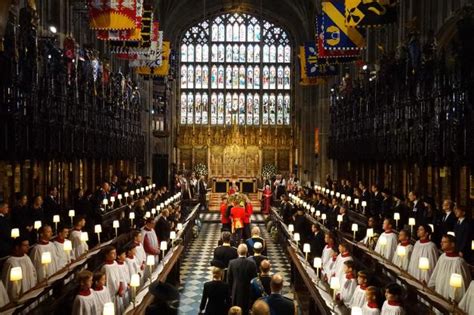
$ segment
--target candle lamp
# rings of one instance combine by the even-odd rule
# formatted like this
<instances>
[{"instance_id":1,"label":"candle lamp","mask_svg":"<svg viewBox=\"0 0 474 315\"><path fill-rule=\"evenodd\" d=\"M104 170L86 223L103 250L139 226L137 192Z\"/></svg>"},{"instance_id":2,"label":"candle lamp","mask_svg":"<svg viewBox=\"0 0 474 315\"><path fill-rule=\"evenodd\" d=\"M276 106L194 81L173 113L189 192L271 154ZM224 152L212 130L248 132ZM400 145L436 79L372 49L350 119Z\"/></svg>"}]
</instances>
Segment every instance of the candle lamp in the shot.
<instances>
[{"instance_id":1,"label":"candle lamp","mask_svg":"<svg viewBox=\"0 0 474 315\"><path fill-rule=\"evenodd\" d=\"M183 228L183 227L182 223L177 223L177 228L176 226L177 231L181 231Z\"/></svg>"},{"instance_id":2,"label":"candle lamp","mask_svg":"<svg viewBox=\"0 0 474 315\"><path fill-rule=\"evenodd\" d=\"M102 201L102 205L104 206L104 210L107 211L108 199L106 198L105 197Z\"/></svg>"},{"instance_id":3,"label":"candle lamp","mask_svg":"<svg viewBox=\"0 0 474 315\"><path fill-rule=\"evenodd\" d=\"M315 214L318 219L321 215L321 214L320 210L316 210Z\"/></svg>"},{"instance_id":4,"label":"candle lamp","mask_svg":"<svg viewBox=\"0 0 474 315\"><path fill-rule=\"evenodd\" d=\"M142 188L141 186L140 191L142 194L143 195L145 190L143 186Z\"/></svg>"},{"instance_id":5,"label":"candle lamp","mask_svg":"<svg viewBox=\"0 0 474 315\"><path fill-rule=\"evenodd\" d=\"M398 231L398 222L400 219L400 213L396 212L394 214L394 219L396 222L396 228Z\"/></svg>"},{"instance_id":6,"label":"candle lamp","mask_svg":"<svg viewBox=\"0 0 474 315\"><path fill-rule=\"evenodd\" d=\"M127 198L129 197L129 193L127 192L124 193L125 203L127 202Z\"/></svg>"},{"instance_id":7,"label":"candle lamp","mask_svg":"<svg viewBox=\"0 0 474 315\"><path fill-rule=\"evenodd\" d=\"M115 315L115 311L114 304L113 302L106 302L108 303L104 303L103 308L103 314L101 315Z\"/></svg>"},{"instance_id":8,"label":"candle lamp","mask_svg":"<svg viewBox=\"0 0 474 315\"><path fill-rule=\"evenodd\" d=\"M344 200L346 199L346 195L345 194L341 194L341 199Z\"/></svg>"},{"instance_id":9,"label":"candle lamp","mask_svg":"<svg viewBox=\"0 0 474 315\"><path fill-rule=\"evenodd\" d=\"M75 211L76 210L72 209L68 211L68 216L70 217L71 225L72 227L73 225L73 219L75 216Z\"/></svg>"},{"instance_id":10,"label":"candle lamp","mask_svg":"<svg viewBox=\"0 0 474 315\"><path fill-rule=\"evenodd\" d=\"M300 234L298 233L294 233L293 238L296 243L297 247L299 246L300 236Z\"/></svg>"},{"instance_id":11,"label":"candle lamp","mask_svg":"<svg viewBox=\"0 0 474 315\"><path fill-rule=\"evenodd\" d=\"M365 215L365 209L367 205L367 202L366 201L362 201L361 204L363 208L363 212Z\"/></svg>"},{"instance_id":12,"label":"candle lamp","mask_svg":"<svg viewBox=\"0 0 474 315\"><path fill-rule=\"evenodd\" d=\"M135 218L135 214L134 212L130 212L129 214L129 218L131 222L131 227L133 227L133 221Z\"/></svg>"},{"instance_id":13,"label":"candle lamp","mask_svg":"<svg viewBox=\"0 0 474 315\"><path fill-rule=\"evenodd\" d=\"M340 231L341 227L341 223L343 220L343 216L339 214L340 215L337 215L338 228Z\"/></svg>"},{"instance_id":14,"label":"candle lamp","mask_svg":"<svg viewBox=\"0 0 474 315\"><path fill-rule=\"evenodd\" d=\"M418 268L422 271L423 279L426 273L430 268L430 266L429 261L427 257L420 257L419 260Z\"/></svg>"},{"instance_id":15,"label":"candle lamp","mask_svg":"<svg viewBox=\"0 0 474 315\"><path fill-rule=\"evenodd\" d=\"M41 256L41 263L43 267L44 274L44 278L47 279L48 277L48 266L51 262L52 261L51 252L43 252Z\"/></svg>"},{"instance_id":16,"label":"candle lamp","mask_svg":"<svg viewBox=\"0 0 474 315\"><path fill-rule=\"evenodd\" d=\"M130 191L130 196L132 199L133 201L133 196L135 195L135 191L133 190Z\"/></svg>"},{"instance_id":17,"label":"candle lamp","mask_svg":"<svg viewBox=\"0 0 474 315\"><path fill-rule=\"evenodd\" d=\"M450 277L449 284L453 290L453 302L457 301L456 296L457 289L461 288L463 284L463 279L461 275L456 273L452 273Z\"/></svg>"},{"instance_id":18,"label":"candle lamp","mask_svg":"<svg viewBox=\"0 0 474 315\"><path fill-rule=\"evenodd\" d=\"M288 231L291 233L295 232L294 231L294 225L293 224L289 224L288 227Z\"/></svg>"},{"instance_id":19,"label":"candle lamp","mask_svg":"<svg viewBox=\"0 0 474 315\"><path fill-rule=\"evenodd\" d=\"M12 267L10 270L10 274L9 276L10 280L13 284L14 288L14 295L11 299L16 302L18 299L20 295L21 289L21 280L23 279L21 267Z\"/></svg>"},{"instance_id":20,"label":"candle lamp","mask_svg":"<svg viewBox=\"0 0 474 315\"><path fill-rule=\"evenodd\" d=\"M324 212L321 216L321 217L323 221L323 225L325 225L325 222L327 217L325 213Z\"/></svg>"},{"instance_id":21,"label":"candle lamp","mask_svg":"<svg viewBox=\"0 0 474 315\"><path fill-rule=\"evenodd\" d=\"M70 262L70 254L72 250L72 242L70 240L66 239L64 242L63 246L63 250L66 252L67 260L68 265Z\"/></svg>"},{"instance_id":22,"label":"candle lamp","mask_svg":"<svg viewBox=\"0 0 474 315\"><path fill-rule=\"evenodd\" d=\"M152 185L152 188L155 188L156 186L156 184L154 182Z\"/></svg>"},{"instance_id":23,"label":"candle lamp","mask_svg":"<svg viewBox=\"0 0 474 315\"><path fill-rule=\"evenodd\" d=\"M102 233L102 228L100 224L97 224L96 226L95 224L94 231L97 235L98 239L98 243L100 244L101 243L100 240L100 233Z\"/></svg>"},{"instance_id":24,"label":"candle lamp","mask_svg":"<svg viewBox=\"0 0 474 315\"><path fill-rule=\"evenodd\" d=\"M164 259L165 253L167 249L167 242L165 241L161 241L160 245L160 249L162 253L162 259Z\"/></svg>"},{"instance_id":25,"label":"candle lamp","mask_svg":"<svg viewBox=\"0 0 474 315\"><path fill-rule=\"evenodd\" d=\"M148 210L145 214L144 218L147 219L151 217L151 212L149 211Z\"/></svg>"},{"instance_id":26,"label":"candle lamp","mask_svg":"<svg viewBox=\"0 0 474 315\"><path fill-rule=\"evenodd\" d=\"M472 240L471 243L471 250L473 250L474 252L474 240Z\"/></svg>"},{"instance_id":27,"label":"candle lamp","mask_svg":"<svg viewBox=\"0 0 474 315\"><path fill-rule=\"evenodd\" d=\"M333 192L332 190L330 193L331 196L334 196L335 194L334 190Z\"/></svg>"},{"instance_id":28,"label":"candle lamp","mask_svg":"<svg viewBox=\"0 0 474 315\"><path fill-rule=\"evenodd\" d=\"M152 279L151 281L152 275L153 267L155 264L155 256L151 255L147 255L146 262L146 264L149 268L150 278L149 276L150 284L151 286Z\"/></svg>"},{"instance_id":29,"label":"candle lamp","mask_svg":"<svg viewBox=\"0 0 474 315\"><path fill-rule=\"evenodd\" d=\"M413 235L413 226L417 225L416 224L415 218L409 218L408 223L408 224L410 227L411 234Z\"/></svg>"},{"instance_id":30,"label":"candle lamp","mask_svg":"<svg viewBox=\"0 0 474 315\"><path fill-rule=\"evenodd\" d=\"M310 244L308 243L304 243L303 247L303 251L305 254L305 258L307 262L308 260L308 253L310 253L311 249Z\"/></svg>"},{"instance_id":31,"label":"candle lamp","mask_svg":"<svg viewBox=\"0 0 474 315\"><path fill-rule=\"evenodd\" d=\"M338 192L336 192L335 196L336 194L336 198L340 198L341 194Z\"/></svg>"},{"instance_id":32,"label":"candle lamp","mask_svg":"<svg viewBox=\"0 0 474 315\"><path fill-rule=\"evenodd\" d=\"M110 199L110 201L112 209L114 208L115 198L115 196L111 196Z\"/></svg>"},{"instance_id":33,"label":"candle lamp","mask_svg":"<svg viewBox=\"0 0 474 315\"><path fill-rule=\"evenodd\" d=\"M85 243L89 241L88 232L81 232L80 237L80 241L83 243Z\"/></svg>"},{"instance_id":34,"label":"candle lamp","mask_svg":"<svg viewBox=\"0 0 474 315\"><path fill-rule=\"evenodd\" d=\"M357 223L353 223L352 226L351 230L352 230L353 234L353 238L355 241L356 237L356 232L358 232L358 225Z\"/></svg>"},{"instance_id":35,"label":"candle lamp","mask_svg":"<svg viewBox=\"0 0 474 315\"><path fill-rule=\"evenodd\" d=\"M38 229L42 226L42 222L39 220L35 221L34 222L34 229L36 230L40 230Z\"/></svg>"},{"instance_id":36,"label":"candle lamp","mask_svg":"<svg viewBox=\"0 0 474 315\"><path fill-rule=\"evenodd\" d=\"M446 234L451 235L454 237L455 237L455 232L451 231L446 232L448 233Z\"/></svg>"},{"instance_id":37,"label":"candle lamp","mask_svg":"<svg viewBox=\"0 0 474 315\"><path fill-rule=\"evenodd\" d=\"M136 291L138 286L139 288L140 284L140 278L139 274L132 274L131 277L130 286L132 289L132 300L134 308L136 307Z\"/></svg>"},{"instance_id":38,"label":"candle lamp","mask_svg":"<svg viewBox=\"0 0 474 315\"><path fill-rule=\"evenodd\" d=\"M113 227L115 230L115 235L117 238L118 234L118 229L120 225L119 220L114 220L113 223Z\"/></svg>"},{"instance_id":39,"label":"candle lamp","mask_svg":"<svg viewBox=\"0 0 474 315\"><path fill-rule=\"evenodd\" d=\"M172 241L176 239L176 232L175 231L171 231L170 234L170 238Z\"/></svg>"},{"instance_id":40,"label":"candle lamp","mask_svg":"<svg viewBox=\"0 0 474 315\"><path fill-rule=\"evenodd\" d=\"M333 300L336 300L336 294L337 292L340 288L340 283L338 278L336 277L331 277L330 280L330 287L333 291Z\"/></svg>"},{"instance_id":41,"label":"candle lamp","mask_svg":"<svg viewBox=\"0 0 474 315\"><path fill-rule=\"evenodd\" d=\"M396 250L396 254L400 257L400 266L397 267L401 267L399 268L403 269L403 264L405 256L407 255L406 248L405 246L398 246Z\"/></svg>"},{"instance_id":42,"label":"candle lamp","mask_svg":"<svg viewBox=\"0 0 474 315\"><path fill-rule=\"evenodd\" d=\"M57 228L58 224L60 221L60 216L58 215L54 215L53 217L53 221L55 225L55 230L57 234Z\"/></svg>"},{"instance_id":43,"label":"candle lamp","mask_svg":"<svg viewBox=\"0 0 474 315\"><path fill-rule=\"evenodd\" d=\"M15 228L11 229L11 238L15 239L19 237L20 235L20 233L19 228Z\"/></svg>"},{"instance_id":44,"label":"candle lamp","mask_svg":"<svg viewBox=\"0 0 474 315\"><path fill-rule=\"evenodd\" d=\"M310 209L311 214L313 215L315 211L315 209L316 208L312 207Z\"/></svg>"},{"instance_id":45,"label":"candle lamp","mask_svg":"<svg viewBox=\"0 0 474 315\"><path fill-rule=\"evenodd\" d=\"M317 272L317 277L319 280L319 271L322 266L322 258L320 257L315 257L313 263L314 268L316 268Z\"/></svg>"},{"instance_id":46,"label":"candle lamp","mask_svg":"<svg viewBox=\"0 0 474 315\"><path fill-rule=\"evenodd\" d=\"M118 202L119 200L119 206L122 205L122 201L123 197L122 194L118 194L117 197Z\"/></svg>"}]
</instances>

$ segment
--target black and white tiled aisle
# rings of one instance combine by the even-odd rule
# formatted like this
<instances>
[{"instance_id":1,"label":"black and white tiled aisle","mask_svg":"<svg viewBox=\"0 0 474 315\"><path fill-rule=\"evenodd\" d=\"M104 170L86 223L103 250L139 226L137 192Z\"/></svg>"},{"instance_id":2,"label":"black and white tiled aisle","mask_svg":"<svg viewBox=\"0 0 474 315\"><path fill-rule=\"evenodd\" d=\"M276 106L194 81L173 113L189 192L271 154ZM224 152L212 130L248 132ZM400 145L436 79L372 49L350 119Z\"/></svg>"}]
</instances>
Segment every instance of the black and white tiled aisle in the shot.
<instances>
[{"instance_id":1,"label":"black and white tiled aisle","mask_svg":"<svg viewBox=\"0 0 474 315\"><path fill-rule=\"evenodd\" d=\"M198 238L194 240L187 251L183 262L181 266L181 279L182 285L180 289L181 298L180 302L179 311L179 315L194 315L198 312L202 294L203 284L211 279L211 273L210 260L212 259L213 251L217 244L220 234L221 225L204 214L200 217L204 220ZM285 296L292 298L293 296L290 284L290 267L285 255L278 245L274 244L271 240L270 236L264 228L263 221L258 220L253 222L261 228L264 237L267 241L268 253L272 267L272 272L281 274L285 280L285 285L284 292Z\"/></svg>"}]
</instances>

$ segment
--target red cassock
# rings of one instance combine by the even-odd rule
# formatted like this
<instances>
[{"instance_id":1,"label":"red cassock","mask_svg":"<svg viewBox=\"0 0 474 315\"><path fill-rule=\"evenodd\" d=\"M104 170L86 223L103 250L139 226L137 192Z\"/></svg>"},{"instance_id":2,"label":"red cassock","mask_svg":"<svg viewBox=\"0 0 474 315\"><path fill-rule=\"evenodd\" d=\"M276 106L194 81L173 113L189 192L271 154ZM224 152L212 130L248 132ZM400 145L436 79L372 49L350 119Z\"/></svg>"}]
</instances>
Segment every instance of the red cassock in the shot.
<instances>
[{"instance_id":1,"label":"red cassock","mask_svg":"<svg viewBox=\"0 0 474 315\"><path fill-rule=\"evenodd\" d=\"M244 224L250 224L250 219L253 212L253 205L251 203L247 203L246 206L245 211Z\"/></svg>"},{"instance_id":2,"label":"red cassock","mask_svg":"<svg viewBox=\"0 0 474 315\"><path fill-rule=\"evenodd\" d=\"M235 194L236 192L236 190L232 187L231 187L228 194L231 195Z\"/></svg>"},{"instance_id":3,"label":"red cassock","mask_svg":"<svg viewBox=\"0 0 474 315\"><path fill-rule=\"evenodd\" d=\"M263 213L265 214L269 214L271 206L272 191L269 189L265 189L263 192L264 202Z\"/></svg>"},{"instance_id":4,"label":"red cassock","mask_svg":"<svg viewBox=\"0 0 474 315\"><path fill-rule=\"evenodd\" d=\"M220 206L221 219L221 223L223 224L227 224L231 222L230 221L228 217L226 216L227 208L227 203L222 203Z\"/></svg>"},{"instance_id":5,"label":"red cassock","mask_svg":"<svg viewBox=\"0 0 474 315\"><path fill-rule=\"evenodd\" d=\"M246 214L244 208L239 206L236 206L231 209L232 227L232 232L234 232L238 229L242 229L244 226L244 222Z\"/></svg>"}]
</instances>

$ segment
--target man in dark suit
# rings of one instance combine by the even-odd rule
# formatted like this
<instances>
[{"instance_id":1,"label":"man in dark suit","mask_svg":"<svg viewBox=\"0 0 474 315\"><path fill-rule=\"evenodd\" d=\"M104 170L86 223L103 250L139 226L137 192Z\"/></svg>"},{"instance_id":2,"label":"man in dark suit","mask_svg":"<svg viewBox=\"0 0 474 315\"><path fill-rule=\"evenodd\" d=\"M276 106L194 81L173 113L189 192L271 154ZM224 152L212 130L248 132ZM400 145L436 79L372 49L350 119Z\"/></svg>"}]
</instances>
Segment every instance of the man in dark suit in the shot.
<instances>
[{"instance_id":1,"label":"man in dark suit","mask_svg":"<svg viewBox=\"0 0 474 315\"><path fill-rule=\"evenodd\" d=\"M418 226L419 226L425 223L425 218L424 218L426 211L426 209L423 202L420 200L418 192L414 191L410 191L408 197L410 201L412 206L410 210L409 208L408 214L408 218L415 218L415 225L414 230L416 230Z\"/></svg>"},{"instance_id":2,"label":"man in dark suit","mask_svg":"<svg viewBox=\"0 0 474 315\"><path fill-rule=\"evenodd\" d=\"M45 198L43 205L45 221L50 224L52 223L53 216L56 215L60 214L61 208L59 201L58 191L57 187L53 186L48 188L48 194Z\"/></svg>"},{"instance_id":3,"label":"man in dark suit","mask_svg":"<svg viewBox=\"0 0 474 315\"><path fill-rule=\"evenodd\" d=\"M197 185L197 189L199 198L199 202L201 205L201 209L203 209L203 211L207 211L207 202L206 198L207 194L207 184L206 184L204 175L201 175L198 181Z\"/></svg>"},{"instance_id":4,"label":"man in dark suit","mask_svg":"<svg viewBox=\"0 0 474 315\"><path fill-rule=\"evenodd\" d=\"M168 241L170 236L170 232L172 228L172 224L168 219L169 213L168 209L164 209L161 213L161 214L157 222L155 229L159 241Z\"/></svg>"},{"instance_id":5,"label":"man in dark suit","mask_svg":"<svg viewBox=\"0 0 474 315\"><path fill-rule=\"evenodd\" d=\"M307 240L307 238L310 233L310 228L308 220L306 219L304 210L302 207L298 207L297 210L296 214L294 217L294 232L299 233L301 238L301 243L305 243Z\"/></svg>"},{"instance_id":6,"label":"man in dark suit","mask_svg":"<svg viewBox=\"0 0 474 315\"><path fill-rule=\"evenodd\" d=\"M454 232L454 228L457 222L456 216L454 212L454 203L448 199L444 199L442 206L442 210L443 214L438 218L435 224L436 225L434 233L434 241L437 245L441 241L441 237L449 232Z\"/></svg>"},{"instance_id":7,"label":"man in dark suit","mask_svg":"<svg viewBox=\"0 0 474 315\"><path fill-rule=\"evenodd\" d=\"M7 256L10 252L11 242L10 244L11 228L11 224L10 219L8 216L9 211L9 207L7 203L0 199L0 258Z\"/></svg>"},{"instance_id":8,"label":"man in dark suit","mask_svg":"<svg viewBox=\"0 0 474 315\"><path fill-rule=\"evenodd\" d=\"M471 242L473 238L472 231L471 221L466 217L466 210L458 205L454 211L457 218L458 219L454 229L456 241L456 249L459 251L459 255L465 259L469 263L471 263Z\"/></svg>"},{"instance_id":9,"label":"man in dark suit","mask_svg":"<svg viewBox=\"0 0 474 315\"><path fill-rule=\"evenodd\" d=\"M226 282L222 281L223 273L221 269L215 266L212 271L213 276L213 280L205 283L203 289L203 293L200 305L200 314L203 313L207 315L216 315L227 314L229 308L231 303L230 298L230 293L229 286Z\"/></svg>"},{"instance_id":10,"label":"man in dark suit","mask_svg":"<svg viewBox=\"0 0 474 315\"><path fill-rule=\"evenodd\" d=\"M290 315L297 314L296 309L296 304L292 300L285 297L281 295L281 291L283 287L283 280L282 275L276 274L272 276L271 285L270 283L272 293L268 297L264 298L270 308L271 315Z\"/></svg>"},{"instance_id":11,"label":"man in dark suit","mask_svg":"<svg viewBox=\"0 0 474 315\"><path fill-rule=\"evenodd\" d=\"M317 224L313 224L312 227L312 233L309 239L309 243L311 248L311 254L312 258L317 257L321 257L325 244L324 238L324 234L321 230L319 225Z\"/></svg>"},{"instance_id":12,"label":"man in dark suit","mask_svg":"<svg viewBox=\"0 0 474 315\"><path fill-rule=\"evenodd\" d=\"M372 215L381 216L382 210L383 197L381 193L377 184L372 184L371 189L372 192L370 206L370 211Z\"/></svg>"},{"instance_id":13,"label":"man in dark suit","mask_svg":"<svg viewBox=\"0 0 474 315\"><path fill-rule=\"evenodd\" d=\"M237 250L236 248L231 246L231 233L226 231L222 233L222 242L224 243L216 248L215 247L213 261L218 261L222 263L224 269L227 269L230 261L237 258L238 257Z\"/></svg>"},{"instance_id":14,"label":"man in dark suit","mask_svg":"<svg viewBox=\"0 0 474 315\"><path fill-rule=\"evenodd\" d=\"M232 305L241 307L243 315L247 315L249 312L250 304L251 280L257 276L257 267L253 261L246 259L247 251L247 246L244 244L240 244L238 248L238 253L239 257L230 261L228 272L228 282L231 288L232 295Z\"/></svg>"}]
</instances>

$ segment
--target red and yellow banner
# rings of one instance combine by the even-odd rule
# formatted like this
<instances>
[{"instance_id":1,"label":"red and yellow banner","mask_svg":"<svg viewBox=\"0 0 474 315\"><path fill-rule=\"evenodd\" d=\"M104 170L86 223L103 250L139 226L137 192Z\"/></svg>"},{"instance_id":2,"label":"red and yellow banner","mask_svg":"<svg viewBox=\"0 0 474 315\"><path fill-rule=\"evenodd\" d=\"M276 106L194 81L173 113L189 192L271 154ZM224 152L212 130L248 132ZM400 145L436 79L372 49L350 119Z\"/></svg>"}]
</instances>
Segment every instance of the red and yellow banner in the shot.
<instances>
[{"instance_id":1,"label":"red and yellow banner","mask_svg":"<svg viewBox=\"0 0 474 315\"><path fill-rule=\"evenodd\" d=\"M137 25L137 0L87 0L89 10L90 28L96 30L120 30L135 29Z\"/></svg>"}]
</instances>

